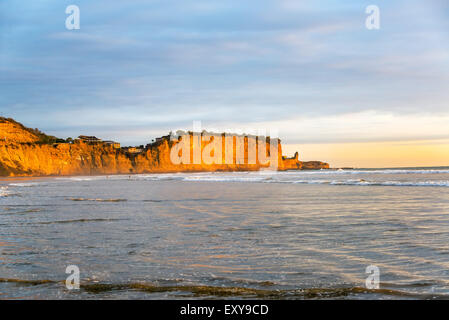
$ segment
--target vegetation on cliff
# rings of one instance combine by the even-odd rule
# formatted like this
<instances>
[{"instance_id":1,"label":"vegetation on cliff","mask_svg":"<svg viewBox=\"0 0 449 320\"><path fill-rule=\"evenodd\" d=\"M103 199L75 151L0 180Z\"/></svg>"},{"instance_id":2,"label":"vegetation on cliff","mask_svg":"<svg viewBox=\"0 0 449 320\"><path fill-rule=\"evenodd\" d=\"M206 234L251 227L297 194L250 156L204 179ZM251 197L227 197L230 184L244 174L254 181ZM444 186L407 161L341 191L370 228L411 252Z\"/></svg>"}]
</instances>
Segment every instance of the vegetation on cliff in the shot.
<instances>
[{"instance_id":1,"label":"vegetation on cliff","mask_svg":"<svg viewBox=\"0 0 449 320\"><path fill-rule=\"evenodd\" d=\"M3 138L4 141L8 141L7 138L11 139L11 142L31 142L44 144L48 144L65 141L64 139L60 139L56 137L47 135L36 128L35 129L29 128L11 118L0 117L0 138ZM15 131L18 135L12 135L10 134ZM26 141L22 141L24 137Z\"/></svg>"}]
</instances>

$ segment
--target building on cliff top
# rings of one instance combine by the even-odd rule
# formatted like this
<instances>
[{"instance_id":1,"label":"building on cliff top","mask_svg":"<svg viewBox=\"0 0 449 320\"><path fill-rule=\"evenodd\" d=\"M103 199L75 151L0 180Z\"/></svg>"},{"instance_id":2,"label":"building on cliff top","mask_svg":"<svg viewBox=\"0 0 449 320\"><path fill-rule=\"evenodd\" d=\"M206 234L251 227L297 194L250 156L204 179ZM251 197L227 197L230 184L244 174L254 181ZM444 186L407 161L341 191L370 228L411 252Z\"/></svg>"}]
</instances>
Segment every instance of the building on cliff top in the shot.
<instances>
[{"instance_id":1,"label":"building on cliff top","mask_svg":"<svg viewBox=\"0 0 449 320\"><path fill-rule=\"evenodd\" d=\"M104 141L102 142L106 145L109 145L116 149L120 149L120 143L114 141L106 140L108 141Z\"/></svg>"},{"instance_id":2,"label":"building on cliff top","mask_svg":"<svg viewBox=\"0 0 449 320\"><path fill-rule=\"evenodd\" d=\"M131 147L123 147L122 150L126 152L131 154L135 154L143 152L144 150L143 148Z\"/></svg>"},{"instance_id":3,"label":"building on cliff top","mask_svg":"<svg viewBox=\"0 0 449 320\"><path fill-rule=\"evenodd\" d=\"M94 143L102 142L102 140L94 136L89 136L81 135L77 138L80 140L87 143L90 142L96 142Z\"/></svg>"},{"instance_id":4,"label":"building on cliff top","mask_svg":"<svg viewBox=\"0 0 449 320\"><path fill-rule=\"evenodd\" d=\"M77 138L81 141L85 143L98 143L102 142L102 140L94 136L89 136L81 135Z\"/></svg>"}]
</instances>

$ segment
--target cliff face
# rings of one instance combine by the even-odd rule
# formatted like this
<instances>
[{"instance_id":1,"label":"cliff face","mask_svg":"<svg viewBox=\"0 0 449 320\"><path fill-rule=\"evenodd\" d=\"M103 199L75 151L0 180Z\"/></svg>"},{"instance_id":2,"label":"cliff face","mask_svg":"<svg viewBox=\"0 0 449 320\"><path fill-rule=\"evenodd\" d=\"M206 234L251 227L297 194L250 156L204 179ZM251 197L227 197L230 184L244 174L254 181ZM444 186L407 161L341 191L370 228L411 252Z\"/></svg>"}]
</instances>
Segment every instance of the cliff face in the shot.
<instances>
[{"instance_id":1,"label":"cliff face","mask_svg":"<svg viewBox=\"0 0 449 320\"><path fill-rule=\"evenodd\" d=\"M129 173L132 168L132 164L130 159L125 154L119 153L111 147L87 145L82 144L61 144L57 145L35 144L0 144L0 175L5 176L34 176L57 175L84 175L108 173Z\"/></svg>"},{"instance_id":2,"label":"cliff face","mask_svg":"<svg viewBox=\"0 0 449 320\"><path fill-rule=\"evenodd\" d=\"M83 142L51 144L38 143L39 135L33 133L19 124L3 120L0 124L0 170L0 176L33 176L66 175L124 174L139 173L187 172L198 171L250 171L270 167L260 160L258 155L254 164L248 164L249 153L248 148L248 139L245 140L243 157L244 161L236 162L237 152L235 146L231 158L223 152L219 164L210 164L201 159L199 163L173 163L173 147L180 143L179 141L172 141L167 137L160 139L155 143L147 146L141 153L133 154L106 144L88 144ZM277 158L277 163L278 170L302 169L304 165L298 158L297 154L292 158L283 158L280 140L275 148L277 152L271 159ZM317 162L313 164L313 169L328 168L327 164ZM270 142L264 141L259 145L266 145L265 155L270 155ZM211 142L201 142L201 151L205 150ZM194 152L192 143L189 147L191 160ZM191 142L194 136L190 135ZM215 150L210 153L214 156ZM224 157L228 157L226 162ZM306 168L311 168L308 164Z\"/></svg>"}]
</instances>

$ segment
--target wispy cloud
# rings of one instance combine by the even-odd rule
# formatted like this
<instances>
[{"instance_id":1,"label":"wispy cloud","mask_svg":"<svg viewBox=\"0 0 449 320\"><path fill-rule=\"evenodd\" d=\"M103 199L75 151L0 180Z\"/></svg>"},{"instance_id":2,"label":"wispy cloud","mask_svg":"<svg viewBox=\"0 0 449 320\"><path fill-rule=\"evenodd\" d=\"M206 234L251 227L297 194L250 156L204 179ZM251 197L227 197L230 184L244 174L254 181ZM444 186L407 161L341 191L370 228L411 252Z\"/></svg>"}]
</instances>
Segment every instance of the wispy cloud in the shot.
<instances>
[{"instance_id":1,"label":"wispy cloud","mask_svg":"<svg viewBox=\"0 0 449 320\"><path fill-rule=\"evenodd\" d=\"M65 8L72 1L42 1L25 4L10 0L0 2L0 110L3 114L63 137L83 128L102 135L110 134L116 137L123 133L127 142L145 143L149 134L160 135L174 127L189 126L194 119L210 124L263 125L277 125L284 130L284 140L296 143L314 142L353 141L355 136L360 141L406 139L421 135L432 139L443 135L445 126L441 119L447 119L449 95L449 41L448 32L449 14L447 3L440 0L379 2L381 10L381 30L367 31L364 25L366 3L358 1L300 1L280 0L224 1L213 0L153 1L76 1L81 10L81 30L69 31L64 28ZM417 119L425 119L426 124L416 133ZM384 121L380 128L372 124L373 118ZM384 118L386 114L391 115L391 124Z\"/></svg>"}]
</instances>

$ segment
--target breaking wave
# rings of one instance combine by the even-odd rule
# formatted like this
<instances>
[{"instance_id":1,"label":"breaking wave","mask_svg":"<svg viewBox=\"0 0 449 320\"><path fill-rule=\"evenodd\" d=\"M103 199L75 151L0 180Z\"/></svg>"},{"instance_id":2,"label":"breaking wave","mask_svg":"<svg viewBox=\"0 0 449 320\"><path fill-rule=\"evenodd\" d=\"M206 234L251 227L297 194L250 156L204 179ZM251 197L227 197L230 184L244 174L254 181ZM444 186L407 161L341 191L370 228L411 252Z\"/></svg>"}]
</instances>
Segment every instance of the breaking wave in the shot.
<instances>
[{"instance_id":1,"label":"breaking wave","mask_svg":"<svg viewBox=\"0 0 449 320\"><path fill-rule=\"evenodd\" d=\"M187 175L179 177L176 177L176 180L190 182L229 182L264 183L301 184L315 184L340 185L365 186L382 186L429 187L449 187L449 180L414 180L410 181L400 180L386 180L384 181L371 179L337 179L315 179L297 179L303 174L302 172L297 175L285 175L276 173L271 176L261 175L257 173L226 174L192 175ZM152 181L169 180L165 177L161 178L156 176L151 179Z\"/></svg>"},{"instance_id":2,"label":"breaking wave","mask_svg":"<svg viewBox=\"0 0 449 320\"><path fill-rule=\"evenodd\" d=\"M19 196L20 196L20 194L15 192L13 192L10 190L9 190L8 186L1 186L0 189L0 198L4 197Z\"/></svg>"},{"instance_id":3,"label":"breaking wave","mask_svg":"<svg viewBox=\"0 0 449 320\"><path fill-rule=\"evenodd\" d=\"M428 168L378 169L351 169L325 170L281 171L277 172L269 171L214 172L152 173L144 174L65 177L55 178L59 181L73 182L120 181L126 180L136 182L169 181L192 182L230 182L253 183L272 183L305 184L347 185L358 186L386 186L409 187L449 187L449 167L437 168ZM70 198L67 200L78 201L115 202L126 201L126 199L102 199L80 198ZM10 183L9 185L16 187L28 187L40 185L36 182ZM0 196L10 195L8 189L4 187L0 190Z\"/></svg>"},{"instance_id":4,"label":"breaking wave","mask_svg":"<svg viewBox=\"0 0 449 320\"><path fill-rule=\"evenodd\" d=\"M41 183L33 182L29 182L25 183L10 183L9 186L18 187L33 187L42 185Z\"/></svg>"},{"instance_id":5,"label":"breaking wave","mask_svg":"<svg viewBox=\"0 0 449 320\"><path fill-rule=\"evenodd\" d=\"M298 173L306 175L317 175L340 174L449 174L449 169L342 169L334 170L321 170L299 171L286 171L286 173Z\"/></svg>"},{"instance_id":6,"label":"breaking wave","mask_svg":"<svg viewBox=\"0 0 449 320\"><path fill-rule=\"evenodd\" d=\"M9 195L10 193L10 191L9 191L7 186L3 186L1 187L0 188L0 197L5 197Z\"/></svg>"},{"instance_id":7,"label":"breaking wave","mask_svg":"<svg viewBox=\"0 0 449 320\"><path fill-rule=\"evenodd\" d=\"M271 180L271 177L267 178L268 177L247 177L227 176L229 177L223 176L194 176L192 177L186 177L182 180L185 181L201 181L222 182L259 182L269 180Z\"/></svg>"},{"instance_id":8,"label":"breaking wave","mask_svg":"<svg viewBox=\"0 0 449 320\"><path fill-rule=\"evenodd\" d=\"M364 186L406 186L413 187L411 186L426 187L449 187L449 181L369 181L362 179L358 180L340 180L342 181L334 180L330 181L324 180L298 180L285 183L304 184L318 184L341 185Z\"/></svg>"}]
</instances>

